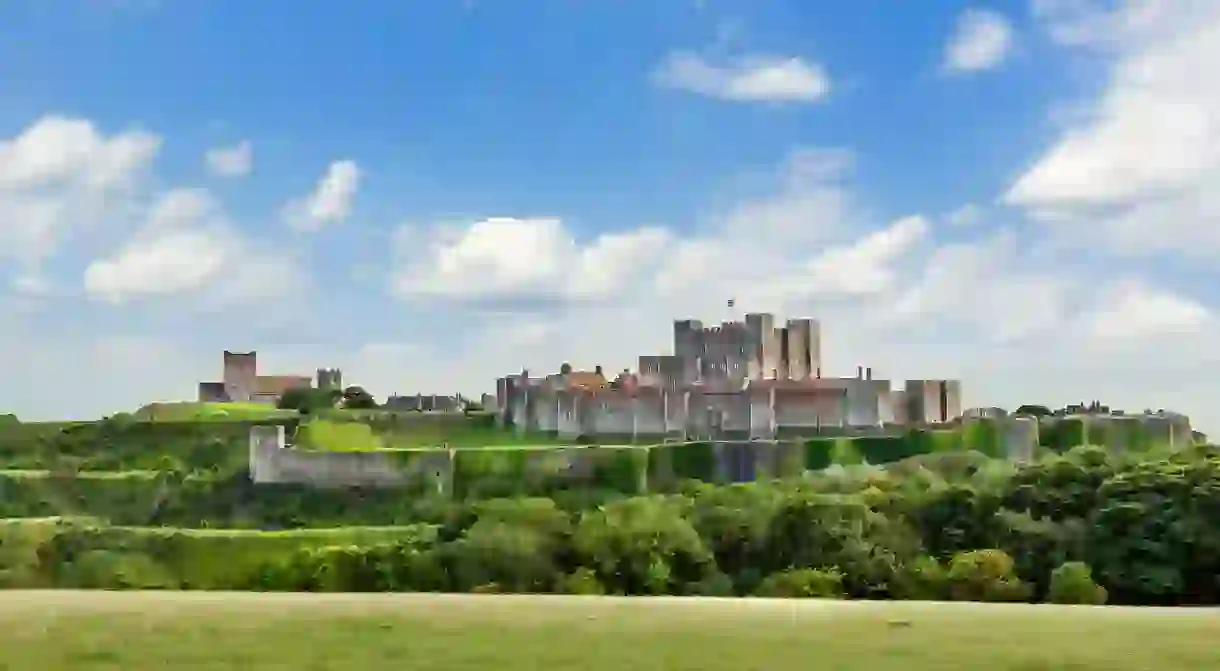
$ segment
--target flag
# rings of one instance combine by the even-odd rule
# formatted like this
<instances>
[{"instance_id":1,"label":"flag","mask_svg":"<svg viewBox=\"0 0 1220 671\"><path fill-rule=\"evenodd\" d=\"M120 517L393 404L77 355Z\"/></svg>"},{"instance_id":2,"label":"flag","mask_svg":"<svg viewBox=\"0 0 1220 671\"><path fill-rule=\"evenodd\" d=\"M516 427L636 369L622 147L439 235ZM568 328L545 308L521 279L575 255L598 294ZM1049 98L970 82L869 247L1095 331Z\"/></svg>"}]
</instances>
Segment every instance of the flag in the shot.
<instances>
[{"instance_id":1,"label":"flag","mask_svg":"<svg viewBox=\"0 0 1220 671\"><path fill-rule=\"evenodd\" d=\"M727 302L727 307L732 309L735 305L735 299L730 298Z\"/></svg>"}]
</instances>

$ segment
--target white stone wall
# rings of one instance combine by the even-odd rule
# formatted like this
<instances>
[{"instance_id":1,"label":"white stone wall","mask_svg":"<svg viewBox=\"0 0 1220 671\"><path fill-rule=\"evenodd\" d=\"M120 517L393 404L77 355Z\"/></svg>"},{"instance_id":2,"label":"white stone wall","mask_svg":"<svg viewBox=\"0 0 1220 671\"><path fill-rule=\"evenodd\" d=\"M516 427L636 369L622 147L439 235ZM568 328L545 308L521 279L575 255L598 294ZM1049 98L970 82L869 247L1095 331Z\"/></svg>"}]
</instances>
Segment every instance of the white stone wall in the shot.
<instances>
[{"instance_id":1,"label":"white stone wall","mask_svg":"<svg viewBox=\"0 0 1220 671\"><path fill-rule=\"evenodd\" d=\"M284 426L254 426L250 433L250 473L252 481L257 484L296 483L325 487L330 486L389 486L401 484L405 481L405 475L387 455L376 453L311 452L289 449L284 446Z\"/></svg>"},{"instance_id":2,"label":"white stone wall","mask_svg":"<svg viewBox=\"0 0 1220 671\"><path fill-rule=\"evenodd\" d=\"M1007 420L1002 420L1003 439L1006 456L1010 459L1021 461L1030 461L1034 459L1037 453L1039 437L1038 423L1036 419L1028 417L1014 417Z\"/></svg>"},{"instance_id":3,"label":"white stone wall","mask_svg":"<svg viewBox=\"0 0 1220 671\"><path fill-rule=\"evenodd\" d=\"M635 427L636 433L646 435L658 435L666 433L666 397L661 394L645 393L635 398Z\"/></svg>"},{"instance_id":4,"label":"white stone wall","mask_svg":"<svg viewBox=\"0 0 1220 671\"><path fill-rule=\"evenodd\" d=\"M775 422L778 427L787 428L808 428L812 430L823 424L828 424L830 418L823 418L817 397L809 394L788 394L778 393L775 398Z\"/></svg>"}]
</instances>

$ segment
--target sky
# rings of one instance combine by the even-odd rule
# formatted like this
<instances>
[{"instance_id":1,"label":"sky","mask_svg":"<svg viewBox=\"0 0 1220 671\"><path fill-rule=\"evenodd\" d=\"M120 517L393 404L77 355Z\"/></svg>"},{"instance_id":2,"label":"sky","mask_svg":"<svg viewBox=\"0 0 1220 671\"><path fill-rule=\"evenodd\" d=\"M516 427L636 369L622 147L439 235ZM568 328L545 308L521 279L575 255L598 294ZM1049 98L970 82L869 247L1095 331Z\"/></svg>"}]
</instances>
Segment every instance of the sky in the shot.
<instances>
[{"instance_id":1,"label":"sky","mask_svg":"<svg viewBox=\"0 0 1220 671\"><path fill-rule=\"evenodd\" d=\"M634 367L637 355L670 352L674 318L719 322L755 310L822 321L824 376L853 375L858 364L889 380L960 378L966 406L1056 405L1094 399L1129 410L1166 408L1189 414L1198 429L1220 431L1219 325L1220 165L1220 0L799 1L795 0L371 0L355 3L258 0L3 0L0 4L0 349L5 356L0 408L26 419L87 418L195 396L198 381L220 378L221 350L258 350L260 372L288 374L335 366L375 395L493 391L495 377L522 371Z\"/></svg>"}]
</instances>

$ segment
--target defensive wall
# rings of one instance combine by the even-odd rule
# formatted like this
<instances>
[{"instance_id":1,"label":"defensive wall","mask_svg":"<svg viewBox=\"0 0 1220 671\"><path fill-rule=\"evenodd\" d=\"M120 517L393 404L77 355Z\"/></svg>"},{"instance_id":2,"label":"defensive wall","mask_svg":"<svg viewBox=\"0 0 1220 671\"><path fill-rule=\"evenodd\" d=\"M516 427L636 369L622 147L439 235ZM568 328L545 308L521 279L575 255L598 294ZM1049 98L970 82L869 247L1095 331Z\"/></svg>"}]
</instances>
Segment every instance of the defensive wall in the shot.
<instances>
[{"instance_id":1,"label":"defensive wall","mask_svg":"<svg viewBox=\"0 0 1220 671\"><path fill-rule=\"evenodd\" d=\"M569 439L595 436L604 442L615 439L631 442L652 439L719 436L766 439L797 435L814 435L831 428L947 423L961 414L960 390L955 381L908 380L904 391L893 391L889 380L874 379L862 370L857 378L757 379L745 386L711 385L684 388L675 384L639 384L617 388L581 388L566 384L563 374L534 379L525 375L498 379L495 410L503 423L527 433L546 433ZM650 370L662 364L645 362L647 376L664 374Z\"/></svg>"},{"instance_id":2,"label":"defensive wall","mask_svg":"<svg viewBox=\"0 0 1220 671\"><path fill-rule=\"evenodd\" d=\"M991 457L1025 461L1047 453L1064 452L1079 445L1097 445L1115 451L1144 451L1159 447L1181 448L1191 444L1190 423L1183 417L1132 416L1058 417L1041 421L1026 417L967 419L955 424L926 429L837 427L814 437L755 440L724 438L645 445L542 447L429 448L370 452L319 452L298 450L288 446L283 426L254 426L250 428L249 470L255 484L292 483L326 487L407 487L466 496L479 488L495 487L505 495L555 487L600 486L612 479L615 488L637 491L662 490L686 479L726 483L778 477L794 477L837 464L882 464L923 454L974 451Z\"/></svg>"}]
</instances>

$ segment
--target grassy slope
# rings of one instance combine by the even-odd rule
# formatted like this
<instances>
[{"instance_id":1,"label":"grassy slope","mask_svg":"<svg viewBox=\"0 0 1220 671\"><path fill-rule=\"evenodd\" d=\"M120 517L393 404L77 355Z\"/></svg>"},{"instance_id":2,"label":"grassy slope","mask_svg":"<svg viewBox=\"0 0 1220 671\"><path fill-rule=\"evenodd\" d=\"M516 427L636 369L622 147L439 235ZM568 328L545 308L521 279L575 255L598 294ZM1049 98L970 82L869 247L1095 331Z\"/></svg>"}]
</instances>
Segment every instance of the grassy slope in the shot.
<instances>
[{"instance_id":1,"label":"grassy slope","mask_svg":"<svg viewBox=\"0 0 1220 671\"><path fill-rule=\"evenodd\" d=\"M132 414L138 419L156 421L194 421L260 419L294 415L294 411L285 411L266 404L250 403L215 403L180 402L176 403L155 403L144 406Z\"/></svg>"},{"instance_id":2,"label":"grassy slope","mask_svg":"<svg viewBox=\"0 0 1220 671\"><path fill-rule=\"evenodd\" d=\"M172 668L203 670L253 669L518 671L581 669L587 671L771 670L906 671L1035 671L1210 670L1220 668L1220 617L1212 610L1181 611L911 603L852 603L484 596L43 592L7 592L0 601L0 668L87 671L91 669L146 670Z\"/></svg>"}]
</instances>

